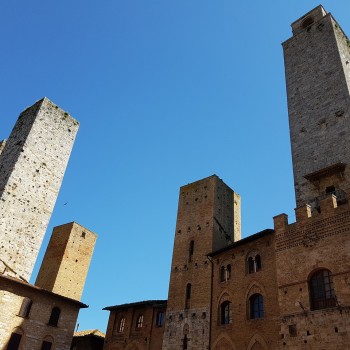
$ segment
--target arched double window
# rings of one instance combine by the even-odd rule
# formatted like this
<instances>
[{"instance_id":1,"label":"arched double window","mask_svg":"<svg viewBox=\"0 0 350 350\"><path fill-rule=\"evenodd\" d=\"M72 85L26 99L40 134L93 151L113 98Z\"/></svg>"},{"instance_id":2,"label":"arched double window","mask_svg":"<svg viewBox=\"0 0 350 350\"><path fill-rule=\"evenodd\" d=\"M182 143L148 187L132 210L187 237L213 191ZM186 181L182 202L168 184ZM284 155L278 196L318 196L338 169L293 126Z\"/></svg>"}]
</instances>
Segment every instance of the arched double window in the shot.
<instances>
[{"instance_id":1,"label":"arched double window","mask_svg":"<svg viewBox=\"0 0 350 350\"><path fill-rule=\"evenodd\" d=\"M264 316L264 309L263 296L260 294L253 294L249 299L249 317L250 319L254 319L263 318Z\"/></svg>"},{"instance_id":2,"label":"arched double window","mask_svg":"<svg viewBox=\"0 0 350 350\"><path fill-rule=\"evenodd\" d=\"M120 320L118 328L118 333L122 333L124 332L125 324L125 317L122 317Z\"/></svg>"},{"instance_id":3,"label":"arched double window","mask_svg":"<svg viewBox=\"0 0 350 350\"><path fill-rule=\"evenodd\" d=\"M48 324L48 325L56 327L58 324L58 323L60 316L61 311L60 310L58 307L54 307L51 312L50 318Z\"/></svg>"},{"instance_id":4,"label":"arched double window","mask_svg":"<svg viewBox=\"0 0 350 350\"><path fill-rule=\"evenodd\" d=\"M316 272L312 274L309 280L310 302L311 310L315 310L333 307L336 305L336 299L334 291L332 275L329 270L324 269Z\"/></svg>"},{"instance_id":5,"label":"arched double window","mask_svg":"<svg viewBox=\"0 0 350 350\"><path fill-rule=\"evenodd\" d=\"M138 330L142 328L143 326L143 321L144 317L141 313L137 318L136 325L136 330Z\"/></svg>"},{"instance_id":6,"label":"arched double window","mask_svg":"<svg viewBox=\"0 0 350 350\"><path fill-rule=\"evenodd\" d=\"M230 301L226 300L227 301L222 302L220 306L220 320L219 320L221 325L224 325L232 323L232 304Z\"/></svg>"},{"instance_id":7,"label":"arched double window","mask_svg":"<svg viewBox=\"0 0 350 350\"><path fill-rule=\"evenodd\" d=\"M248 273L250 274L255 273L261 270L262 266L261 261L261 256L258 254L251 256L248 257L247 265L248 263Z\"/></svg>"},{"instance_id":8,"label":"arched double window","mask_svg":"<svg viewBox=\"0 0 350 350\"><path fill-rule=\"evenodd\" d=\"M220 271L220 280L221 282L228 281L231 277L231 265L229 264L225 266L221 266Z\"/></svg>"}]
</instances>

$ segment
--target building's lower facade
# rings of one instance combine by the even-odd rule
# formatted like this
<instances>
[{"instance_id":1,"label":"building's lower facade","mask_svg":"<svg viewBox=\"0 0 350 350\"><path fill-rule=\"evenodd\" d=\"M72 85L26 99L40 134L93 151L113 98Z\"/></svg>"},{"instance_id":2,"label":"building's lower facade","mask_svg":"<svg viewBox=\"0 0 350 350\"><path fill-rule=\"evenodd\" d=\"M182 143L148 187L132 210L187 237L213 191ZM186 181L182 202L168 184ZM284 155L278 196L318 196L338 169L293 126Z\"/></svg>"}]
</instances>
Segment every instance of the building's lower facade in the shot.
<instances>
[{"instance_id":1,"label":"building's lower facade","mask_svg":"<svg viewBox=\"0 0 350 350\"><path fill-rule=\"evenodd\" d=\"M70 350L103 350L105 336L104 333L100 332L100 331L96 329L94 330L88 330L76 332L74 333L73 338L72 344Z\"/></svg>"}]
</instances>

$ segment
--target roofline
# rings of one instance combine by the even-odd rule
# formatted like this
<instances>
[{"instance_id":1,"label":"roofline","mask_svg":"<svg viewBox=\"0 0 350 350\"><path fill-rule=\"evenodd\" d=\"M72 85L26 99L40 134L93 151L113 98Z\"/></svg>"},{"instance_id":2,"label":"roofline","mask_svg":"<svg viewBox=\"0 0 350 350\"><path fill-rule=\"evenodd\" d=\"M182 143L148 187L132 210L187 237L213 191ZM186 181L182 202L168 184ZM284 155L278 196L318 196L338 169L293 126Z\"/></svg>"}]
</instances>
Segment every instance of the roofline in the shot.
<instances>
[{"instance_id":1,"label":"roofline","mask_svg":"<svg viewBox=\"0 0 350 350\"><path fill-rule=\"evenodd\" d=\"M131 307L140 306L144 306L148 305L153 306L166 306L167 304L167 300L148 300L144 301L129 303L119 305L111 306L106 307L101 310L108 310L110 311L118 309L123 309Z\"/></svg>"},{"instance_id":2,"label":"roofline","mask_svg":"<svg viewBox=\"0 0 350 350\"><path fill-rule=\"evenodd\" d=\"M264 230L247 237L235 242L228 246L220 249L209 254L207 254L207 256L212 257L231 249L242 245L247 243L264 237L270 235L274 234L274 230L272 229L266 229Z\"/></svg>"},{"instance_id":3,"label":"roofline","mask_svg":"<svg viewBox=\"0 0 350 350\"><path fill-rule=\"evenodd\" d=\"M3 279L23 286L26 288L31 289L50 295L71 303L73 304L77 304L80 308L88 308L89 306L79 301L47 290L31 284L27 282L8 276L6 276L2 274L0 274L0 280Z\"/></svg>"}]
</instances>

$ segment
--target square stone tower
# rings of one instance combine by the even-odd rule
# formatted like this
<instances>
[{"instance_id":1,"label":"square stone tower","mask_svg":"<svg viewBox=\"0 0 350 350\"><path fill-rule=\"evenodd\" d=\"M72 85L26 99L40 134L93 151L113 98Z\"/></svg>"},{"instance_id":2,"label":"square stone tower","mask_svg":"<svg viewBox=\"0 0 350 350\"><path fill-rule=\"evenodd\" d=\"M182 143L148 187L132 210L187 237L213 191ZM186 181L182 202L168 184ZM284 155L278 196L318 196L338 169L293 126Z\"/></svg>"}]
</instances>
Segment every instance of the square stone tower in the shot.
<instances>
[{"instance_id":1,"label":"square stone tower","mask_svg":"<svg viewBox=\"0 0 350 350\"><path fill-rule=\"evenodd\" d=\"M42 263L36 280L35 285L42 288L75 300L80 300L83 290L97 236L96 234L76 223L72 222L54 228L51 238Z\"/></svg>"},{"instance_id":2,"label":"square stone tower","mask_svg":"<svg viewBox=\"0 0 350 350\"><path fill-rule=\"evenodd\" d=\"M1 249L0 264L0 273L11 275L26 280L30 278L35 263L61 184L67 164L78 129L79 123L68 114L46 98L42 99L26 110L19 117L5 146L0 155L0 245Z\"/></svg>"},{"instance_id":3,"label":"square stone tower","mask_svg":"<svg viewBox=\"0 0 350 350\"><path fill-rule=\"evenodd\" d=\"M319 208L319 203L326 195L335 194L340 202L345 199L344 190L350 189L350 145L348 137L350 129L350 42L332 15L326 12L322 6L318 6L292 24L293 36L283 44L285 63L290 131L297 208L308 203L314 208Z\"/></svg>"},{"instance_id":4,"label":"square stone tower","mask_svg":"<svg viewBox=\"0 0 350 350\"><path fill-rule=\"evenodd\" d=\"M240 196L231 189L220 179L215 175L184 186L180 190L176 228L171 271L165 330L163 341L163 350L170 350L187 348L187 343L191 348L206 349L209 345L210 322L211 318L212 278L212 261L207 255L212 252L220 249L241 238L240 205Z\"/></svg>"}]
</instances>

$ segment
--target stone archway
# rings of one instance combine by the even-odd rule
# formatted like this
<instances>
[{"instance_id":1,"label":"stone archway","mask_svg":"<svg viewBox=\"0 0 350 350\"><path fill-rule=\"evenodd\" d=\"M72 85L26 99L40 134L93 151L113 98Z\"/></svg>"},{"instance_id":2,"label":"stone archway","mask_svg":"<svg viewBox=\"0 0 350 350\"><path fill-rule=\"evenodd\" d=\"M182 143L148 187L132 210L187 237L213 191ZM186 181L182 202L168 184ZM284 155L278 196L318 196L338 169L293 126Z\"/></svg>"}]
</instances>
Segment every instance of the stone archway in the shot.
<instances>
[{"instance_id":1,"label":"stone archway","mask_svg":"<svg viewBox=\"0 0 350 350\"><path fill-rule=\"evenodd\" d=\"M234 345L229 337L225 335L222 336L214 342L213 350L236 350L235 346Z\"/></svg>"}]
</instances>

